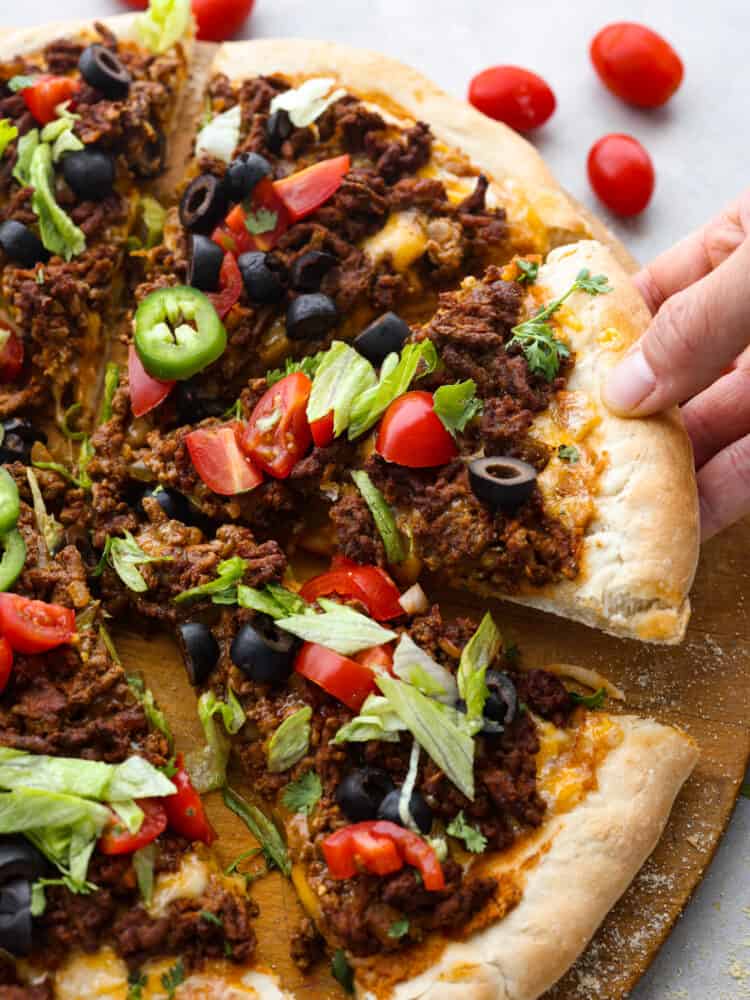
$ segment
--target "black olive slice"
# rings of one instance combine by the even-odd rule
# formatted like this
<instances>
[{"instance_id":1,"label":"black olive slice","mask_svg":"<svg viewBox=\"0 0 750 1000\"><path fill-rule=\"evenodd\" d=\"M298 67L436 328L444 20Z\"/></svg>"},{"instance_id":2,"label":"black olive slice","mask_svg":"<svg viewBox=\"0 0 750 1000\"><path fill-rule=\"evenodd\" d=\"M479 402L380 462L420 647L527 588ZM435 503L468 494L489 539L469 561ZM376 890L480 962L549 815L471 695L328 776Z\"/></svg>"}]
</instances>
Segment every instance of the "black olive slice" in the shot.
<instances>
[{"instance_id":1,"label":"black olive slice","mask_svg":"<svg viewBox=\"0 0 750 1000\"><path fill-rule=\"evenodd\" d=\"M177 490L168 487L156 486L147 488L143 494L143 499L149 498L157 501L168 519L180 521L184 524L190 524L193 509L185 496ZM143 509L142 504L138 505Z\"/></svg>"},{"instance_id":2,"label":"black olive slice","mask_svg":"<svg viewBox=\"0 0 750 1000\"><path fill-rule=\"evenodd\" d=\"M499 723L504 726L510 724L517 714L518 702L515 685L507 674L493 670L486 670L485 681L489 690L489 694L484 705L484 716L488 719Z\"/></svg>"},{"instance_id":3,"label":"black olive slice","mask_svg":"<svg viewBox=\"0 0 750 1000\"><path fill-rule=\"evenodd\" d=\"M99 91L106 98L110 100L118 100L127 96L132 78L129 71L114 52L100 44L92 44L83 50L79 60L78 66L81 73L86 82Z\"/></svg>"},{"instance_id":4,"label":"black olive slice","mask_svg":"<svg viewBox=\"0 0 750 1000\"><path fill-rule=\"evenodd\" d=\"M38 236L27 226L15 220L8 220L0 224L0 245L12 262L26 268L32 268L36 263L46 261L49 255Z\"/></svg>"},{"instance_id":5,"label":"black olive slice","mask_svg":"<svg viewBox=\"0 0 750 1000\"><path fill-rule=\"evenodd\" d=\"M7 882L0 890L0 947L16 956L25 956L30 953L32 945L32 920L30 908L31 900L31 889L29 880L22 878Z\"/></svg>"},{"instance_id":6,"label":"black olive slice","mask_svg":"<svg viewBox=\"0 0 750 1000\"><path fill-rule=\"evenodd\" d=\"M252 680L261 683L283 683L291 674L297 643L293 636L279 631L271 626L263 633L249 623L242 626L234 639L230 648L230 658L235 665Z\"/></svg>"},{"instance_id":7,"label":"black olive slice","mask_svg":"<svg viewBox=\"0 0 750 1000\"><path fill-rule=\"evenodd\" d=\"M217 664L220 653L220 648L209 627L201 622L187 622L178 625L178 639L189 680L194 685L199 685L206 680Z\"/></svg>"},{"instance_id":8,"label":"black olive slice","mask_svg":"<svg viewBox=\"0 0 750 1000\"><path fill-rule=\"evenodd\" d=\"M314 292L319 290L322 281L326 274L337 262L336 257L326 252L313 250L303 254L295 260L290 269L290 283L295 290L309 292Z\"/></svg>"},{"instance_id":9,"label":"black olive slice","mask_svg":"<svg viewBox=\"0 0 750 1000\"><path fill-rule=\"evenodd\" d=\"M389 353L399 352L412 331L406 322L393 312L387 312L369 325L354 339L353 344L356 350L374 365L380 366Z\"/></svg>"},{"instance_id":10,"label":"black olive slice","mask_svg":"<svg viewBox=\"0 0 750 1000\"><path fill-rule=\"evenodd\" d=\"M260 180L272 173L272 166L262 155L252 152L247 152L241 154L230 163L225 174L225 183L228 196L231 201L238 202L243 200L250 195Z\"/></svg>"},{"instance_id":11,"label":"black olive slice","mask_svg":"<svg viewBox=\"0 0 750 1000\"><path fill-rule=\"evenodd\" d=\"M109 154L93 149L83 149L65 154L62 161L62 170L65 180L79 200L101 201L112 192L115 177L115 162Z\"/></svg>"},{"instance_id":12,"label":"black olive slice","mask_svg":"<svg viewBox=\"0 0 750 1000\"><path fill-rule=\"evenodd\" d=\"M3 421L0 425L2 429L2 441L0 445L0 462L5 463L20 461L24 464L29 464L31 448L38 439L46 443L47 437L43 430L36 429L26 418L12 417Z\"/></svg>"},{"instance_id":13,"label":"black olive slice","mask_svg":"<svg viewBox=\"0 0 750 1000\"><path fill-rule=\"evenodd\" d=\"M411 815L422 833L426 834L430 831L433 820L432 810L420 792L416 788L410 797L409 810ZM385 796L378 810L377 819L386 820L403 826L399 810L399 805L401 794L401 789L396 789Z\"/></svg>"},{"instance_id":14,"label":"black olive slice","mask_svg":"<svg viewBox=\"0 0 750 1000\"><path fill-rule=\"evenodd\" d=\"M190 235L189 248L189 261L187 279L188 284L203 291L210 292L214 291L218 288L220 271L224 256L223 249L205 234L195 233Z\"/></svg>"},{"instance_id":15,"label":"black olive slice","mask_svg":"<svg viewBox=\"0 0 750 1000\"><path fill-rule=\"evenodd\" d=\"M534 489L537 476L536 470L530 464L514 458L506 457L485 457L471 461L468 467L470 484L475 496L493 509L513 510L529 499Z\"/></svg>"},{"instance_id":16,"label":"black olive slice","mask_svg":"<svg viewBox=\"0 0 750 1000\"><path fill-rule=\"evenodd\" d=\"M282 109L272 113L267 120L265 133L267 146L274 153L278 154L284 141L292 134L293 129L293 125L287 111Z\"/></svg>"},{"instance_id":17,"label":"black olive slice","mask_svg":"<svg viewBox=\"0 0 750 1000\"><path fill-rule=\"evenodd\" d=\"M29 841L21 835L9 835L0 837L0 885L18 879L24 879L32 881L44 875L49 868L49 864L39 850Z\"/></svg>"},{"instance_id":18,"label":"black olive slice","mask_svg":"<svg viewBox=\"0 0 750 1000\"><path fill-rule=\"evenodd\" d=\"M338 319L336 307L332 299L321 293L311 293L302 295L293 300L287 311L286 318L286 332L288 337L295 340L314 339L321 337L335 325Z\"/></svg>"},{"instance_id":19,"label":"black olive slice","mask_svg":"<svg viewBox=\"0 0 750 1000\"><path fill-rule=\"evenodd\" d=\"M140 178L149 179L155 177L162 172L166 159L166 136L160 132L149 142L142 147L139 157L133 160L132 169Z\"/></svg>"},{"instance_id":20,"label":"black olive slice","mask_svg":"<svg viewBox=\"0 0 750 1000\"><path fill-rule=\"evenodd\" d=\"M193 424L208 417L219 417L227 411L228 402L205 393L207 389L192 379L178 381L174 394L179 422L183 424Z\"/></svg>"},{"instance_id":21,"label":"black olive slice","mask_svg":"<svg viewBox=\"0 0 750 1000\"><path fill-rule=\"evenodd\" d=\"M252 301L262 303L271 303L279 301L284 293L284 287L276 271L269 267L266 253L258 251L242 253L238 259L238 264L242 277L245 290Z\"/></svg>"},{"instance_id":22,"label":"black olive slice","mask_svg":"<svg viewBox=\"0 0 750 1000\"><path fill-rule=\"evenodd\" d=\"M180 202L179 211L180 220L186 229L201 232L205 232L213 228L226 212L228 201L222 180L211 174L202 174L197 177L187 186Z\"/></svg>"},{"instance_id":23,"label":"black olive slice","mask_svg":"<svg viewBox=\"0 0 750 1000\"><path fill-rule=\"evenodd\" d=\"M374 819L378 816L378 810L386 796L394 789L394 782L386 771L377 768L365 767L352 771L344 777L336 788L335 797L338 805L351 822L358 822Z\"/></svg>"}]
</instances>

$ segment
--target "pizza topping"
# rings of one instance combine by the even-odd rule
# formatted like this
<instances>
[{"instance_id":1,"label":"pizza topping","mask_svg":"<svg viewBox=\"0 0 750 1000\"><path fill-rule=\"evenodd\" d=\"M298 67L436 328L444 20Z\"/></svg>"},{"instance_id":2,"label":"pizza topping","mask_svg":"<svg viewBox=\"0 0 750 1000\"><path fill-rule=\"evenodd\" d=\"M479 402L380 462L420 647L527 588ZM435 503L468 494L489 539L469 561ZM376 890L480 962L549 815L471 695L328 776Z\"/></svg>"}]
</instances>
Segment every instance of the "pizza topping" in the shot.
<instances>
[{"instance_id":1,"label":"pizza topping","mask_svg":"<svg viewBox=\"0 0 750 1000\"><path fill-rule=\"evenodd\" d=\"M229 163L224 179L224 183L230 200L234 202L239 202L252 195L255 188L262 179L272 174L271 164L260 154L253 152L244 152Z\"/></svg>"},{"instance_id":2,"label":"pizza topping","mask_svg":"<svg viewBox=\"0 0 750 1000\"><path fill-rule=\"evenodd\" d=\"M161 380L154 378L146 371L137 352L135 345L131 343L128 349L128 383L132 410L135 417L143 416L158 406L168 397L175 385L174 380Z\"/></svg>"},{"instance_id":3,"label":"pizza topping","mask_svg":"<svg viewBox=\"0 0 750 1000\"><path fill-rule=\"evenodd\" d=\"M332 78L313 78L306 81L297 88L286 90L272 99L270 106L271 114L280 110L286 111L292 124L297 128L309 126L318 119L330 105L345 95L344 89L334 89L336 81Z\"/></svg>"},{"instance_id":4,"label":"pizza topping","mask_svg":"<svg viewBox=\"0 0 750 1000\"><path fill-rule=\"evenodd\" d=\"M241 110L238 104L224 112L216 115L200 130L195 142L195 154L198 158L202 155L213 157L228 164L231 162L233 153L239 141L241 118Z\"/></svg>"},{"instance_id":5,"label":"pizza topping","mask_svg":"<svg viewBox=\"0 0 750 1000\"><path fill-rule=\"evenodd\" d=\"M66 153L62 160L62 171L66 182L80 200L101 201L112 193L115 176L115 164L113 159L108 153L93 149L82 149Z\"/></svg>"},{"instance_id":6,"label":"pizza topping","mask_svg":"<svg viewBox=\"0 0 750 1000\"><path fill-rule=\"evenodd\" d=\"M308 705L287 716L273 734L269 742L267 750L267 767L272 774L288 770L302 758L306 755L309 747L311 730L310 721L312 710Z\"/></svg>"},{"instance_id":7,"label":"pizza topping","mask_svg":"<svg viewBox=\"0 0 750 1000\"><path fill-rule=\"evenodd\" d=\"M340 341L334 341L317 366L306 413L315 442L320 448L327 444L347 428L354 402L376 384L377 380L372 366L351 347Z\"/></svg>"},{"instance_id":8,"label":"pizza topping","mask_svg":"<svg viewBox=\"0 0 750 1000\"><path fill-rule=\"evenodd\" d=\"M13 651L8 640L4 637L0 637L0 695L4 691L7 686L11 676L13 668Z\"/></svg>"},{"instance_id":9,"label":"pizza topping","mask_svg":"<svg viewBox=\"0 0 750 1000\"><path fill-rule=\"evenodd\" d=\"M403 561L406 555L403 538L398 527L392 510L381 493L364 470L354 470L351 474L354 482L368 506L383 543L387 561L391 564L397 564ZM403 610L402 597L398 599Z\"/></svg>"},{"instance_id":10,"label":"pizza topping","mask_svg":"<svg viewBox=\"0 0 750 1000\"><path fill-rule=\"evenodd\" d=\"M200 428L189 433L185 438L185 443L196 471L205 485L211 490L221 496L232 496L252 490L263 481L263 474L239 448L238 437L243 427L236 422L220 426Z\"/></svg>"},{"instance_id":11,"label":"pizza topping","mask_svg":"<svg viewBox=\"0 0 750 1000\"><path fill-rule=\"evenodd\" d=\"M411 639L408 633L403 633L394 652L392 672L395 676L409 683L426 695L453 706L458 701L458 690L455 675L444 666L436 661Z\"/></svg>"},{"instance_id":12,"label":"pizza topping","mask_svg":"<svg viewBox=\"0 0 750 1000\"><path fill-rule=\"evenodd\" d=\"M136 27L140 40L151 51L157 54L164 53L188 33L191 22L191 9L189 0L150 0L148 9L136 19Z\"/></svg>"},{"instance_id":13,"label":"pizza topping","mask_svg":"<svg viewBox=\"0 0 750 1000\"><path fill-rule=\"evenodd\" d=\"M382 802L389 793L395 790L394 782L387 772L378 768L365 767L351 770L336 787L335 799L345 816L352 822L378 819L378 811Z\"/></svg>"},{"instance_id":14,"label":"pizza topping","mask_svg":"<svg viewBox=\"0 0 750 1000\"><path fill-rule=\"evenodd\" d=\"M324 251L311 250L302 254L294 260L289 271L290 284L295 290L303 292L315 292L320 290L321 284L325 276L337 262L337 258L333 255Z\"/></svg>"},{"instance_id":15,"label":"pizza topping","mask_svg":"<svg viewBox=\"0 0 750 1000\"><path fill-rule=\"evenodd\" d=\"M265 303L273 303L278 301L284 296L284 287L278 272L269 266L269 255L261 251L249 251L241 255L238 259L238 263L242 277L243 284L248 296L252 302Z\"/></svg>"},{"instance_id":16,"label":"pizza topping","mask_svg":"<svg viewBox=\"0 0 750 1000\"><path fill-rule=\"evenodd\" d=\"M257 403L240 438L240 447L261 468L276 478L287 478L296 463L307 451L311 443L311 435L306 413L312 385L308 377L300 372L288 375L268 389Z\"/></svg>"},{"instance_id":17,"label":"pizza topping","mask_svg":"<svg viewBox=\"0 0 750 1000\"><path fill-rule=\"evenodd\" d=\"M339 604L320 596L316 602L323 610L318 614L297 614L276 621L277 627L289 632L308 643L317 643L346 656L387 643L396 638L396 633L380 625L371 619L348 606ZM399 615L401 610L397 604Z\"/></svg>"},{"instance_id":18,"label":"pizza topping","mask_svg":"<svg viewBox=\"0 0 750 1000\"><path fill-rule=\"evenodd\" d=\"M2 549L2 556L0 560L0 591L7 591L14 583L22 571L26 556L26 549L23 537L19 531L14 528L0 537L0 545ZM0 605L0 623L4 614ZM0 592L0 601L5 595Z\"/></svg>"},{"instance_id":19,"label":"pizza topping","mask_svg":"<svg viewBox=\"0 0 750 1000\"><path fill-rule=\"evenodd\" d=\"M440 386L435 392L433 398L433 409L445 427L455 439L457 434L464 431L469 423L482 414L483 410L483 403L476 395L476 383L471 379L462 382Z\"/></svg>"},{"instance_id":20,"label":"pizza topping","mask_svg":"<svg viewBox=\"0 0 750 1000\"><path fill-rule=\"evenodd\" d=\"M72 257L82 253L86 246L86 236L56 201L51 147L46 142L42 142L33 151L30 167L30 183L34 190L32 198L32 207L39 220L40 237L44 246L51 253L62 257L68 262Z\"/></svg>"},{"instance_id":21,"label":"pizza topping","mask_svg":"<svg viewBox=\"0 0 750 1000\"><path fill-rule=\"evenodd\" d=\"M85 81L101 93L108 100L121 100L127 96L133 77L114 51L100 44L93 44L86 47L79 58L78 67Z\"/></svg>"},{"instance_id":22,"label":"pizza topping","mask_svg":"<svg viewBox=\"0 0 750 1000\"><path fill-rule=\"evenodd\" d=\"M269 150L274 153L279 154L283 144L290 136L294 129L291 120L287 111L280 109L271 113L268 118L265 127L265 138L266 144Z\"/></svg>"},{"instance_id":23,"label":"pizza topping","mask_svg":"<svg viewBox=\"0 0 750 1000\"><path fill-rule=\"evenodd\" d=\"M30 653L42 652L72 641L75 635L75 613L68 608L31 599L15 594L0 593L0 632L17 652ZM19 533L15 530L4 537L5 551L0 567L0 585L10 586L14 580L6 580L11 574L11 561L15 565L18 560L14 558L17 535L21 548L25 554L25 546ZM23 563L21 558L15 577L19 574Z\"/></svg>"},{"instance_id":24,"label":"pizza topping","mask_svg":"<svg viewBox=\"0 0 750 1000\"><path fill-rule=\"evenodd\" d=\"M292 224L309 215L326 202L339 189L343 178L350 168L350 158L347 153L341 156L321 161L275 182L273 187L285 206Z\"/></svg>"},{"instance_id":25,"label":"pizza topping","mask_svg":"<svg viewBox=\"0 0 750 1000\"><path fill-rule=\"evenodd\" d=\"M233 664L247 676L256 682L268 684L282 684L287 680L292 670L297 644L292 636L269 626L262 630L247 622L239 630L230 647L230 658Z\"/></svg>"},{"instance_id":26,"label":"pizza topping","mask_svg":"<svg viewBox=\"0 0 750 1000\"><path fill-rule=\"evenodd\" d=\"M177 770L171 780L176 789L176 794L164 798L164 804L170 829L192 841L200 841L209 845L216 839L217 835L206 815L202 799L193 786L185 768L183 754L177 754L176 761Z\"/></svg>"},{"instance_id":27,"label":"pizza topping","mask_svg":"<svg viewBox=\"0 0 750 1000\"><path fill-rule=\"evenodd\" d=\"M24 101L29 110L39 124L45 125L53 121L58 115L57 108L72 98L80 87L79 81L71 77L43 75L36 78L28 85L21 89Z\"/></svg>"},{"instance_id":28,"label":"pizza topping","mask_svg":"<svg viewBox=\"0 0 750 1000\"><path fill-rule=\"evenodd\" d=\"M23 223L10 219L0 224L0 246L10 260L26 268L32 268L36 263L45 261L49 255L41 241L33 231Z\"/></svg>"},{"instance_id":29,"label":"pizza topping","mask_svg":"<svg viewBox=\"0 0 750 1000\"><path fill-rule=\"evenodd\" d=\"M425 888L429 891L440 891L446 886L441 866L433 847L416 834L388 821L375 821L367 821L343 828L322 841L321 847L331 875L335 879L349 879L362 870L375 875L387 875L400 870L407 863L419 870Z\"/></svg>"},{"instance_id":30,"label":"pizza topping","mask_svg":"<svg viewBox=\"0 0 750 1000\"><path fill-rule=\"evenodd\" d=\"M324 646L313 642L305 642L299 651L294 663L294 670L321 688L353 711L359 711L368 696L376 692L375 673L370 668L349 657L343 656Z\"/></svg>"},{"instance_id":31,"label":"pizza topping","mask_svg":"<svg viewBox=\"0 0 750 1000\"><path fill-rule=\"evenodd\" d=\"M226 332L211 301L202 292L188 286L177 286L155 290L141 302L136 311L134 343L137 353L147 372L155 378L162 380L187 379L215 361L225 351L227 340Z\"/></svg>"},{"instance_id":32,"label":"pizza topping","mask_svg":"<svg viewBox=\"0 0 750 1000\"><path fill-rule=\"evenodd\" d=\"M167 815L164 804L154 799L140 799L137 804L144 816L137 831L133 832L112 814L109 826L104 832L98 843L98 848L102 854L109 855L131 854L155 840L167 828Z\"/></svg>"},{"instance_id":33,"label":"pizza topping","mask_svg":"<svg viewBox=\"0 0 750 1000\"><path fill-rule=\"evenodd\" d=\"M411 330L407 323L393 312L387 312L374 321L368 326L354 339L353 344L357 351L374 365L382 365L389 354L401 352L405 342L411 336Z\"/></svg>"},{"instance_id":34,"label":"pizza topping","mask_svg":"<svg viewBox=\"0 0 750 1000\"><path fill-rule=\"evenodd\" d=\"M359 393L352 407L348 437L352 440L369 430L386 411L393 401L404 394L414 379L423 377L435 371L438 365L438 355L431 340L427 339L416 343L407 344L401 353L400 357L395 354L388 355L382 365L376 385Z\"/></svg>"},{"instance_id":35,"label":"pizza topping","mask_svg":"<svg viewBox=\"0 0 750 1000\"><path fill-rule=\"evenodd\" d=\"M340 319L334 302L330 297L322 293L316 292L301 295L294 299L289 306L286 315L286 330L287 336L294 340L313 340L321 337L334 327Z\"/></svg>"},{"instance_id":36,"label":"pizza topping","mask_svg":"<svg viewBox=\"0 0 750 1000\"><path fill-rule=\"evenodd\" d=\"M191 684L197 686L203 684L217 665L220 654L220 648L209 627L203 623L197 621L179 623L177 627L177 638L182 654L186 670Z\"/></svg>"},{"instance_id":37,"label":"pizza topping","mask_svg":"<svg viewBox=\"0 0 750 1000\"><path fill-rule=\"evenodd\" d=\"M521 460L505 457L473 459L468 466L471 489L480 500L494 510L513 511L527 501L534 491L537 479L537 473L533 466Z\"/></svg>"},{"instance_id":38,"label":"pizza topping","mask_svg":"<svg viewBox=\"0 0 750 1000\"><path fill-rule=\"evenodd\" d=\"M227 195L222 181L213 174L201 174L189 183L180 199L179 216L182 224L187 230L205 233L211 230L225 214L227 207Z\"/></svg>"},{"instance_id":39,"label":"pizza topping","mask_svg":"<svg viewBox=\"0 0 750 1000\"><path fill-rule=\"evenodd\" d=\"M408 799L408 815L414 825L414 830L426 835L430 832L433 822L433 812L424 797L418 790L413 789ZM403 789L393 789L382 799L377 812L377 819L391 822L400 826L411 826L411 823L406 823L402 815L402 808L405 804Z\"/></svg>"},{"instance_id":40,"label":"pizza topping","mask_svg":"<svg viewBox=\"0 0 750 1000\"><path fill-rule=\"evenodd\" d=\"M5 467L0 467L0 535L4 534L16 526L20 512L20 501L18 489L16 482Z\"/></svg>"},{"instance_id":41,"label":"pizza topping","mask_svg":"<svg viewBox=\"0 0 750 1000\"><path fill-rule=\"evenodd\" d=\"M18 137L18 128L7 118L0 118L0 156L1 158L10 143Z\"/></svg>"},{"instance_id":42,"label":"pizza topping","mask_svg":"<svg viewBox=\"0 0 750 1000\"><path fill-rule=\"evenodd\" d=\"M207 236L199 233L191 233L189 240L189 257L187 277L187 283L191 286L205 292L214 292L218 289L220 272L225 254L222 248Z\"/></svg>"},{"instance_id":43,"label":"pizza topping","mask_svg":"<svg viewBox=\"0 0 750 1000\"><path fill-rule=\"evenodd\" d=\"M0 888L0 912L4 916L0 928L0 946L15 957L24 957L30 954L32 946L32 899L30 882L24 878L7 880Z\"/></svg>"},{"instance_id":44,"label":"pizza topping","mask_svg":"<svg viewBox=\"0 0 750 1000\"><path fill-rule=\"evenodd\" d=\"M369 615L377 621L386 621L403 616L398 589L392 579L380 567L360 565L342 557L336 557L333 562L330 571L311 578L301 587L300 598L309 603L315 603L319 598L335 594L342 598L356 601L366 609Z\"/></svg>"},{"instance_id":45,"label":"pizza topping","mask_svg":"<svg viewBox=\"0 0 750 1000\"><path fill-rule=\"evenodd\" d=\"M377 451L386 461L412 468L423 468L446 464L457 456L458 450L452 437L435 411L433 395L428 392L411 391L395 400L387 409L380 426L375 447Z\"/></svg>"}]
</instances>

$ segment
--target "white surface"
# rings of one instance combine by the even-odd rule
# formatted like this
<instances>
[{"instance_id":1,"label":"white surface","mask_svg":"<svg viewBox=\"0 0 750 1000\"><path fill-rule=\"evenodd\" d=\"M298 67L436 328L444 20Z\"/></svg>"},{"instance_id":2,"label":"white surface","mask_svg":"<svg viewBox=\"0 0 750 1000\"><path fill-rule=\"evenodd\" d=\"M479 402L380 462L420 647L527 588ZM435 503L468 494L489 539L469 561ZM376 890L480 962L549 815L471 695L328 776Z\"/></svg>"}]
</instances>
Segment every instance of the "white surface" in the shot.
<instances>
[{"instance_id":1,"label":"white surface","mask_svg":"<svg viewBox=\"0 0 750 1000\"><path fill-rule=\"evenodd\" d=\"M539 72L550 82L558 98L558 111L534 140L568 191L601 212L587 186L585 163L589 145L606 132L631 132L650 150L658 176L653 203L639 219L624 223L608 219L639 260L646 260L710 217L749 183L747 121L750 104L750 3L746 0L621 0L525 0L515 3L489 0L260 0L245 32L248 37L292 36L329 39L381 50L414 65L451 92L463 97L472 74L491 64L515 63ZM750 802L743 800L706 881L648 974L633 994L633 1000L739 1000L750 997ZM626 19L643 21L666 35L684 59L686 70L683 86L666 108L644 113L624 106L601 86L588 61L588 40L607 22ZM0 18L4 27L69 17L103 15L124 9L112 0L39 0L29 5L2 0Z\"/></svg>"}]
</instances>

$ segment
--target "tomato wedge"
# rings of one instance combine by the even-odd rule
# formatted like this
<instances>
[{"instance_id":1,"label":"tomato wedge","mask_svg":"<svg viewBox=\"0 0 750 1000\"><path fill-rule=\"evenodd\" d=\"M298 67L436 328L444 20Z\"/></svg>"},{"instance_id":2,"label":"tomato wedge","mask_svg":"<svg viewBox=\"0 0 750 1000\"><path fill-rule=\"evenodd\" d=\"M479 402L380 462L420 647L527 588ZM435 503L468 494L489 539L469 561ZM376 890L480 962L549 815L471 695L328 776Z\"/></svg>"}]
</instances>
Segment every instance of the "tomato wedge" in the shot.
<instances>
[{"instance_id":1,"label":"tomato wedge","mask_svg":"<svg viewBox=\"0 0 750 1000\"><path fill-rule=\"evenodd\" d=\"M98 841L98 848L104 855L113 855L130 854L152 842L167 828L167 814L163 799L138 799L136 804L144 811L144 816L141 826L137 832L130 833L119 818L114 813L111 824Z\"/></svg>"},{"instance_id":2,"label":"tomato wedge","mask_svg":"<svg viewBox=\"0 0 750 1000\"><path fill-rule=\"evenodd\" d=\"M31 86L23 88L21 92L26 106L39 124L45 125L54 120L57 116L56 108L61 104L71 99L80 87L78 81L70 77L43 75L35 80Z\"/></svg>"},{"instance_id":3,"label":"tomato wedge","mask_svg":"<svg viewBox=\"0 0 750 1000\"><path fill-rule=\"evenodd\" d=\"M260 484L263 480L262 472L241 451L238 442L238 437L243 425L234 420L233 422L215 427L200 428L187 434L185 441L193 464L202 481L214 492L220 495L229 496L250 491Z\"/></svg>"},{"instance_id":4,"label":"tomato wedge","mask_svg":"<svg viewBox=\"0 0 750 1000\"><path fill-rule=\"evenodd\" d=\"M235 205L225 218L224 223L217 227L212 234L212 239L225 249L238 255L247 251L258 250L266 252L274 247L289 225L289 218L284 204L274 188L274 183L268 178L263 178L255 187L252 194L251 209L249 214L243 202ZM259 232L251 232L251 228L263 230Z\"/></svg>"},{"instance_id":5,"label":"tomato wedge","mask_svg":"<svg viewBox=\"0 0 750 1000\"><path fill-rule=\"evenodd\" d=\"M346 154L321 161L280 180L274 181L274 189L283 202L292 222L298 221L312 213L329 199L341 185L343 178L350 168L350 156Z\"/></svg>"},{"instance_id":6,"label":"tomato wedge","mask_svg":"<svg viewBox=\"0 0 750 1000\"><path fill-rule=\"evenodd\" d=\"M306 602L312 603L319 597L334 594L346 598L352 598L364 605L371 617L379 621L383 621L402 616L404 611L399 601L400 593L395 583L385 571L376 566L362 566L349 560L338 557L332 566L331 570L307 581L299 593Z\"/></svg>"},{"instance_id":7,"label":"tomato wedge","mask_svg":"<svg viewBox=\"0 0 750 1000\"><path fill-rule=\"evenodd\" d=\"M316 643L304 643L296 657L294 670L322 688L354 711L358 711L368 695L376 691L376 686L373 671L355 660L345 657Z\"/></svg>"},{"instance_id":8,"label":"tomato wedge","mask_svg":"<svg viewBox=\"0 0 750 1000\"><path fill-rule=\"evenodd\" d=\"M12 672L13 662L13 651L9 643L6 638L0 636L0 694L4 691L7 686Z\"/></svg>"},{"instance_id":9,"label":"tomato wedge","mask_svg":"<svg viewBox=\"0 0 750 1000\"><path fill-rule=\"evenodd\" d=\"M241 448L261 468L276 478L286 478L298 460L305 455L311 443L311 434L306 415L306 408L313 382L302 372L288 375L269 388L257 403L239 440Z\"/></svg>"},{"instance_id":10,"label":"tomato wedge","mask_svg":"<svg viewBox=\"0 0 750 1000\"><path fill-rule=\"evenodd\" d=\"M407 863L419 870L425 888L429 891L439 891L445 888L444 874L436 853L432 846L416 834L388 821L366 821L345 827L322 840L322 851L331 875L334 879L346 879L354 876L363 870L373 875L385 875L399 870Z\"/></svg>"},{"instance_id":11,"label":"tomato wedge","mask_svg":"<svg viewBox=\"0 0 750 1000\"><path fill-rule=\"evenodd\" d=\"M334 412L330 411L327 415L316 420L310 423L310 428L314 444L318 447L325 447L333 441L334 437Z\"/></svg>"},{"instance_id":12,"label":"tomato wedge","mask_svg":"<svg viewBox=\"0 0 750 1000\"><path fill-rule=\"evenodd\" d=\"M60 645L71 642L76 633L75 614L73 610L63 606L30 599L22 596L8 593L0 593L0 634L9 644L13 651L24 653L38 653L50 650Z\"/></svg>"},{"instance_id":13,"label":"tomato wedge","mask_svg":"<svg viewBox=\"0 0 750 1000\"><path fill-rule=\"evenodd\" d=\"M4 328L0 323L0 339L3 343L0 347L0 383L11 383L17 380L23 368L24 356L24 346L20 338L13 332Z\"/></svg>"},{"instance_id":14,"label":"tomato wedge","mask_svg":"<svg viewBox=\"0 0 750 1000\"><path fill-rule=\"evenodd\" d=\"M393 658L393 653L391 647L386 645L380 645L360 652L354 655L354 659L359 663L371 670L377 672L392 674Z\"/></svg>"},{"instance_id":15,"label":"tomato wedge","mask_svg":"<svg viewBox=\"0 0 750 1000\"><path fill-rule=\"evenodd\" d=\"M184 756L180 752L176 758L177 771L171 779L177 790L177 794L164 797L163 801L170 829L192 841L200 841L210 845L217 837L216 832L211 825L206 815L203 802L199 794L193 786L184 765Z\"/></svg>"},{"instance_id":16,"label":"tomato wedge","mask_svg":"<svg viewBox=\"0 0 750 1000\"><path fill-rule=\"evenodd\" d=\"M135 417L141 417L157 407L168 397L176 383L172 381L163 381L156 379L146 371L137 353L135 346L131 343L129 347L128 358L128 373L131 408Z\"/></svg>"},{"instance_id":17,"label":"tomato wedge","mask_svg":"<svg viewBox=\"0 0 750 1000\"><path fill-rule=\"evenodd\" d=\"M376 450L386 461L407 467L416 468L431 467L445 464L459 455L456 443L435 412L432 394L424 391L411 391L396 399L387 409L381 423L376 442Z\"/></svg>"},{"instance_id":18,"label":"tomato wedge","mask_svg":"<svg viewBox=\"0 0 750 1000\"><path fill-rule=\"evenodd\" d=\"M220 269L219 280L220 291L208 294L208 296L221 319L223 319L239 299L243 286L242 278L235 255L231 252L226 252Z\"/></svg>"}]
</instances>

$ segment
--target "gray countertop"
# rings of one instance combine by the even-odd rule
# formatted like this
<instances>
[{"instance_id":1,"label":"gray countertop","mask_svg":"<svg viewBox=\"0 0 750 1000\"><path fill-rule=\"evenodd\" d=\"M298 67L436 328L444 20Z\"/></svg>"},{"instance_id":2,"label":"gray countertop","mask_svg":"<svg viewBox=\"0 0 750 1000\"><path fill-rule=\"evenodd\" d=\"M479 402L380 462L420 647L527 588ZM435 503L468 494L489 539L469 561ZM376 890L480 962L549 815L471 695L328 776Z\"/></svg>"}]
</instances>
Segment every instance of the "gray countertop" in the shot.
<instances>
[{"instance_id":1,"label":"gray countertop","mask_svg":"<svg viewBox=\"0 0 750 1000\"><path fill-rule=\"evenodd\" d=\"M750 104L750 3L746 0L579 0L574 4L553 0L529 0L515 4L487 0L260 0L245 32L248 37L294 36L335 40L383 51L417 67L453 94L464 96L471 75L491 64L515 63L540 72L557 92L558 110L534 141L567 190L599 212L586 180L585 162L589 147L600 135L613 131L634 133L650 150L658 176L653 202L641 218L627 222L607 220L640 261L648 259L709 218L749 183L747 121ZM652 967L632 995L634 1000L739 1000L750 997L750 802L743 798L705 881ZM603 89L588 60L588 41L603 24L624 18L641 21L664 33L682 56L687 70L683 86L666 108L645 112L627 108ZM103 15L124 9L112 0L39 0L30 6L3 0L1 18L4 27L69 17Z\"/></svg>"}]
</instances>

